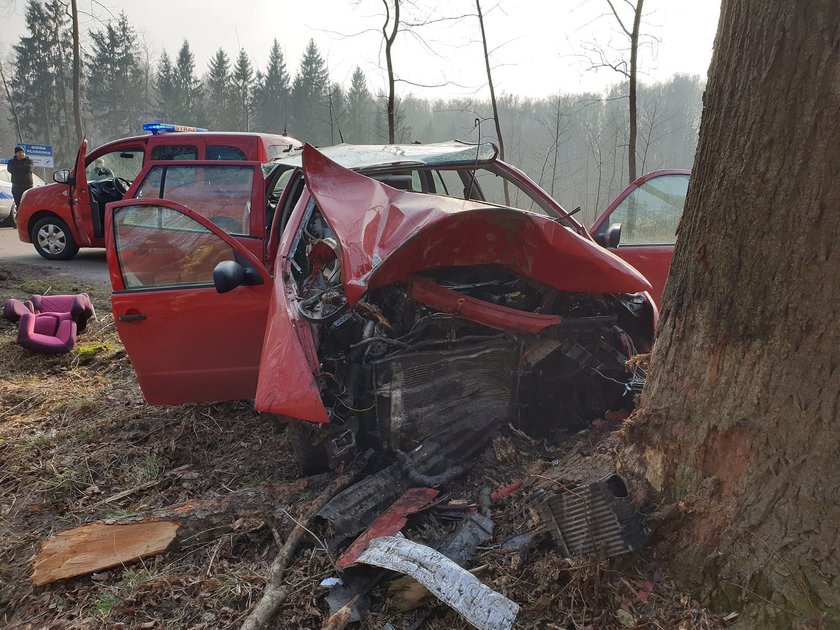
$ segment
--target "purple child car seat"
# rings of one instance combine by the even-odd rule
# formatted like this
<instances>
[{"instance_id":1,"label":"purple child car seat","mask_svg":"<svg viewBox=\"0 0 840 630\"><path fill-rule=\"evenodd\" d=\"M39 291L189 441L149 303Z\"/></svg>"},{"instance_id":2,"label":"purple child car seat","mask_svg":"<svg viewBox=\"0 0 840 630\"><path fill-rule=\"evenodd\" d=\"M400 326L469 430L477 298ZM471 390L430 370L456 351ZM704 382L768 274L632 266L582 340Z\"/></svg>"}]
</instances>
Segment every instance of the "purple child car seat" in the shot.
<instances>
[{"instance_id":1,"label":"purple child car seat","mask_svg":"<svg viewBox=\"0 0 840 630\"><path fill-rule=\"evenodd\" d=\"M70 295L48 296L34 295L28 300L23 302L13 299L6 302L3 309L3 317L12 322L18 322L18 332L17 341L23 347L31 351L52 354L60 354L68 352L75 346L76 334L84 331L89 318L96 315L88 294L83 293L78 295Z\"/></svg>"}]
</instances>

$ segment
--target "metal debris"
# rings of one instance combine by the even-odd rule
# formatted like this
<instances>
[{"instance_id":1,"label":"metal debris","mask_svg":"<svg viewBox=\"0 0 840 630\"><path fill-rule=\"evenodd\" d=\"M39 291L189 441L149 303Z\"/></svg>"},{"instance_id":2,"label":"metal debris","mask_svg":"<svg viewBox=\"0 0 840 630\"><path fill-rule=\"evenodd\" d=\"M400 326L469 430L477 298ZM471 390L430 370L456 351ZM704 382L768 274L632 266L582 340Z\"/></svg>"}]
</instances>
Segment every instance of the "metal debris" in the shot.
<instances>
[{"instance_id":1,"label":"metal debris","mask_svg":"<svg viewBox=\"0 0 840 630\"><path fill-rule=\"evenodd\" d=\"M372 523L370 527L361 534L338 559L335 564L336 568L341 570L355 563L360 554L365 550L372 539L397 533L405 526L407 516L424 508L440 494L437 490L429 488L412 488L407 491Z\"/></svg>"},{"instance_id":2,"label":"metal debris","mask_svg":"<svg viewBox=\"0 0 840 630\"><path fill-rule=\"evenodd\" d=\"M536 505L538 513L565 557L593 555L604 558L617 555L638 549L646 542L648 531L620 476L613 474L592 483L575 487L547 496L543 495L537 498Z\"/></svg>"},{"instance_id":3,"label":"metal debris","mask_svg":"<svg viewBox=\"0 0 840 630\"><path fill-rule=\"evenodd\" d=\"M411 576L426 587L439 599L454 609L469 623L480 630L506 630L512 628L520 607L514 602L483 584L474 576L440 553L429 547L402 538L392 537L383 537L372 540L367 550L359 556L359 562L384 568Z\"/></svg>"}]
</instances>

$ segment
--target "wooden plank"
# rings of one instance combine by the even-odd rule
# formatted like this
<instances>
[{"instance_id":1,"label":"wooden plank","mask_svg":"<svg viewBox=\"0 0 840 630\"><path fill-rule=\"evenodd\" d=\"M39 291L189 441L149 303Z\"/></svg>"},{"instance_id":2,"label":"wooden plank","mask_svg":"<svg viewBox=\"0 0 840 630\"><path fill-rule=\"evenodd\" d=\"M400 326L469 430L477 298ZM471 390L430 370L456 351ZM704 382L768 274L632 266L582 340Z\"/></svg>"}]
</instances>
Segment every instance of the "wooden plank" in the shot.
<instances>
[{"instance_id":1,"label":"wooden plank","mask_svg":"<svg viewBox=\"0 0 840 630\"><path fill-rule=\"evenodd\" d=\"M82 575L127 563L165 551L175 538L179 523L172 521L153 521L133 524L113 525L95 523L61 532L45 540L33 563L32 583L38 586L58 580Z\"/></svg>"}]
</instances>

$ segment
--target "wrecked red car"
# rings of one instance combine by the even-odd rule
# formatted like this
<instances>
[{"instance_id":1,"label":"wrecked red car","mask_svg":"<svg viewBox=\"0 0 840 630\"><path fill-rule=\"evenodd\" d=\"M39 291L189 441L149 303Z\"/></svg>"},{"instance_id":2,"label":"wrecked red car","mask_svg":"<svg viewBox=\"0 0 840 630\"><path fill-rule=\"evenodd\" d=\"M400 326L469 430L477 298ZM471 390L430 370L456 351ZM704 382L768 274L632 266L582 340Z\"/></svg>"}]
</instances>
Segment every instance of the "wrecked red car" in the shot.
<instances>
[{"instance_id":1,"label":"wrecked red car","mask_svg":"<svg viewBox=\"0 0 840 630\"><path fill-rule=\"evenodd\" d=\"M611 410L630 409L644 375L626 370L625 360L651 345L657 310L646 293L651 285L637 270L596 244L581 226L522 173L480 152L489 145L460 145L449 152L427 147L405 154L389 152L369 161L360 147L352 171L308 145L302 153L302 168L266 165L268 229L261 258L246 237L228 233L194 210L166 199L132 199L109 205L106 229L115 321L148 402L157 404L255 398L255 409L292 421L299 454L306 468L337 464L369 446L409 456L430 441L479 450L497 427L509 423L542 435L574 429ZM491 173L504 179L507 205L488 201L477 175L480 156ZM353 163L353 147L341 147L340 160ZM435 177L460 182L438 191ZM435 466L424 466L424 474L435 474Z\"/></svg>"}]
</instances>

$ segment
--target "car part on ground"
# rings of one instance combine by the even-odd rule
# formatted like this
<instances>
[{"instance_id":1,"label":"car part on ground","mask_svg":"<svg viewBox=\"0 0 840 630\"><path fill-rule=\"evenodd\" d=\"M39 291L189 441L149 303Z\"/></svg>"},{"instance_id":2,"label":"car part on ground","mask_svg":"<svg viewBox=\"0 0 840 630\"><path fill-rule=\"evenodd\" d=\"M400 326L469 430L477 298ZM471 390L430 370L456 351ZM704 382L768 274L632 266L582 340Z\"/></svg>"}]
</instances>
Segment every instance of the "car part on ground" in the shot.
<instances>
[{"instance_id":1,"label":"car part on ground","mask_svg":"<svg viewBox=\"0 0 840 630\"><path fill-rule=\"evenodd\" d=\"M519 610L517 604L483 584L474 576L438 551L406 539L388 536L372 540L367 550L360 555L359 562L399 572L411 576L424 586L439 599L454 609L474 627L484 630L503 630L512 628Z\"/></svg>"},{"instance_id":2,"label":"car part on ground","mask_svg":"<svg viewBox=\"0 0 840 630\"><path fill-rule=\"evenodd\" d=\"M587 484L566 488L554 493L539 493L534 499L534 505L564 557L592 556L605 558L633 551L643 546L647 540L648 530L629 494L623 479L616 473Z\"/></svg>"},{"instance_id":3,"label":"car part on ground","mask_svg":"<svg viewBox=\"0 0 840 630\"><path fill-rule=\"evenodd\" d=\"M413 488L408 490L395 502L377 517L375 521L353 542L335 562L336 568L340 570L346 568L355 563L359 556L367 547L372 539L377 537L396 534L405 526L408 515L419 511L426 507L439 494L437 490L429 488Z\"/></svg>"}]
</instances>

